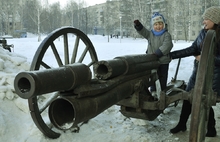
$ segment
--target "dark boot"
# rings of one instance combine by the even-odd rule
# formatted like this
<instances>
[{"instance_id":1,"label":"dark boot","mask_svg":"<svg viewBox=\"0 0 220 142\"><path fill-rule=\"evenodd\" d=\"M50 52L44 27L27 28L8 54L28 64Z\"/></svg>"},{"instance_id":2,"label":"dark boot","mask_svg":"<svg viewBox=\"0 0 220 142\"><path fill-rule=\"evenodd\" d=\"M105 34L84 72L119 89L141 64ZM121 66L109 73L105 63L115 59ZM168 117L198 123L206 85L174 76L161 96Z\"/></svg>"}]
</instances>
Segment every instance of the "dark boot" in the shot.
<instances>
[{"instance_id":1,"label":"dark boot","mask_svg":"<svg viewBox=\"0 0 220 142\"><path fill-rule=\"evenodd\" d=\"M184 100L183 103L181 112L179 121L177 125L177 126L170 130L170 133L174 133L173 134L177 133L181 131L184 131L182 132L186 131L187 127L186 126L187 121L191 112L191 105L189 101Z\"/></svg>"},{"instance_id":2,"label":"dark boot","mask_svg":"<svg viewBox=\"0 0 220 142\"><path fill-rule=\"evenodd\" d=\"M215 121L213 108L211 106L209 113L209 117L207 129L206 137L215 137L217 134L215 127L215 123L217 123Z\"/></svg>"}]
</instances>

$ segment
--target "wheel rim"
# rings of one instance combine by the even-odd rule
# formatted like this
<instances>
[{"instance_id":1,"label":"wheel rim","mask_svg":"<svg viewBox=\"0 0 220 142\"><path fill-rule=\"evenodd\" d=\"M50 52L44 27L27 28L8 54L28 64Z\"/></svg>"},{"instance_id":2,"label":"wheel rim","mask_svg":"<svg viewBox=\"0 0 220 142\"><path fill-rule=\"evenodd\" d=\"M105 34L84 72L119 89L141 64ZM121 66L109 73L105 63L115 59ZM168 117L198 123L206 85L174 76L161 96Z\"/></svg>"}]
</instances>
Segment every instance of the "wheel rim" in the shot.
<instances>
[{"instance_id":1,"label":"wheel rim","mask_svg":"<svg viewBox=\"0 0 220 142\"><path fill-rule=\"evenodd\" d=\"M79 30L71 27L64 27L54 31L45 38L40 45L36 52L32 62L30 70L39 70L59 67L64 65L76 63L76 62L83 63L90 67L91 71L93 71L93 64L98 61L97 55L93 45L89 38L85 34ZM59 97L59 92L55 92L52 94L48 94L41 96L28 99L29 108L30 110L31 116L35 124L41 132L45 135L50 138L57 138L61 135L57 130L53 130L54 128L50 123L46 111L51 101ZM55 60L55 62L51 62L51 58ZM43 97L46 96L48 97Z\"/></svg>"},{"instance_id":2,"label":"wheel rim","mask_svg":"<svg viewBox=\"0 0 220 142\"><path fill-rule=\"evenodd\" d=\"M204 140L206 131L209 112L209 108L211 107L211 101L214 94L213 95L212 86L213 77L214 63L214 58L215 38L215 33L213 30L209 30L206 36L203 44L201 57L197 73L195 85L193 92L192 111L190 127L190 132L189 141L194 142L199 142Z\"/></svg>"}]
</instances>

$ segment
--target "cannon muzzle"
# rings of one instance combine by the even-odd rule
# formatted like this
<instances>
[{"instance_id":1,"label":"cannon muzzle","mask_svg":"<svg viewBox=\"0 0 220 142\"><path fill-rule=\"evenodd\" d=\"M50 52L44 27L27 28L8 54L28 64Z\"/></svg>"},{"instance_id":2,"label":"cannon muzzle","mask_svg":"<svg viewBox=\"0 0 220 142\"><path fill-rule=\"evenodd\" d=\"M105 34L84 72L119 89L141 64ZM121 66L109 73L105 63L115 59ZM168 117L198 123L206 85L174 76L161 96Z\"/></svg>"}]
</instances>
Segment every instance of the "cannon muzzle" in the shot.
<instances>
[{"instance_id":1,"label":"cannon muzzle","mask_svg":"<svg viewBox=\"0 0 220 142\"><path fill-rule=\"evenodd\" d=\"M126 75L133 74L157 68L160 64L157 57L154 55L140 54L136 54L138 55L129 55L117 57L112 60L106 60L100 61L94 64L94 71L95 73L97 78L104 79L108 79L122 75Z\"/></svg>"},{"instance_id":2,"label":"cannon muzzle","mask_svg":"<svg viewBox=\"0 0 220 142\"><path fill-rule=\"evenodd\" d=\"M143 76L136 79L131 80L120 85L119 85L111 90L102 94L96 96L81 98L77 98L73 96L67 96L55 99L50 105L49 108L49 118L52 124L57 128L63 130L69 129L76 126L80 123L88 120L95 117L96 116L113 105L118 103L120 101L130 96L134 93L135 89L135 85L139 83L141 80L145 83L148 78Z\"/></svg>"},{"instance_id":3,"label":"cannon muzzle","mask_svg":"<svg viewBox=\"0 0 220 142\"><path fill-rule=\"evenodd\" d=\"M22 72L18 74L15 78L14 83L15 90L16 92L21 98L28 99L35 96L57 91L68 91L73 89L78 86L86 83L90 81L91 79L91 72L89 67L81 63L74 63L74 64L54 69L49 69L36 71Z\"/></svg>"}]
</instances>

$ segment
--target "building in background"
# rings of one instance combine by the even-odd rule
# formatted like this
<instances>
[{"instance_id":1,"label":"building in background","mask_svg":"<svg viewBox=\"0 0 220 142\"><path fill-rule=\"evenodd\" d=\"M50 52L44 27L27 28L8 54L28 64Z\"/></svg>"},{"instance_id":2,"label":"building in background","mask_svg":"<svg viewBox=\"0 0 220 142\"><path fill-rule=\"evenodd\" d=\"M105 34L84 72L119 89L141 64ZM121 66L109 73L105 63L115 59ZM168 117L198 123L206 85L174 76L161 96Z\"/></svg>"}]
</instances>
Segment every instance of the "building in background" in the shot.
<instances>
[{"instance_id":1,"label":"building in background","mask_svg":"<svg viewBox=\"0 0 220 142\"><path fill-rule=\"evenodd\" d=\"M143 24L147 28L151 29L150 21L151 17L154 12L159 12L163 14L166 19L168 29L172 36L173 40L195 40L199 32L203 27L202 20L203 22L202 15L206 8L215 5L220 5L220 0L214 0L210 1L206 0L183 0L185 1L179 0L119 0L113 1L115 0L108 1L102 4L98 4L93 6L88 7L88 11L96 11L93 13L89 12L89 15L96 14L96 24L95 21L93 26L97 28L97 34L120 34L120 28L122 31L122 36L138 36L135 31L133 27L133 21L138 18ZM91 29L93 27L88 27Z\"/></svg>"},{"instance_id":2,"label":"building in background","mask_svg":"<svg viewBox=\"0 0 220 142\"><path fill-rule=\"evenodd\" d=\"M22 14L20 5L22 4L22 0L1 0L0 3L0 24L0 35L11 35L13 36L15 30L21 30L22 28L22 20L21 18Z\"/></svg>"}]
</instances>

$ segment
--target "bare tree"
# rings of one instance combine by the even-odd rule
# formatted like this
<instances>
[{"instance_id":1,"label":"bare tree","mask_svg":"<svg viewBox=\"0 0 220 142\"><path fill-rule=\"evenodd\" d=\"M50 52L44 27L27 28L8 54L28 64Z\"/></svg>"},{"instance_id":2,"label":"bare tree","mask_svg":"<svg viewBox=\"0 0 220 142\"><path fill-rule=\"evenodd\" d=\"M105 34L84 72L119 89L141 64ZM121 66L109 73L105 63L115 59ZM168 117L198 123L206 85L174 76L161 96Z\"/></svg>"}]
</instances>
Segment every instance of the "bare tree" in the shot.
<instances>
[{"instance_id":1,"label":"bare tree","mask_svg":"<svg viewBox=\"0 0 220 142\"><path fill-rule=\"evenodd\" d=\"M98 23L98 16L97 12L98 14L96 7L91 7L93 6L87 8L87 10L88 16L87 14L88 22L88 33L94 33L94 35L97 29Z\"/></svg>"},{"instance_id":2,"label":"bare tree","mask_svg":"<svg viewBox=\"0 0 220 142\"><path fill-rule=\"evenodd\" d=\"M103 10L103 23L105 31L105 33L108 37L108 43L110 39L109 36L111 35L112 38L112 35L117 35L118 33L116 34L115 32L116 28L120 26L121 25L117 24L119 20L120 16L115 12L116 11L118 11L119 7L117 3L118 2L107 0L105 6ZM116 10L114 11L112 9Z\"/></svg>"},{"instance_id":3,"label":"bare tree","mask_svg":"<svg viewBox=\"0 0 220 142\"><path fill-rule=\"evenodd\" d=\"M63 23L61 22L64 21L60 19L62 19L64 15L62 16L60 3L55 3L51 5L49 9L49 13L48 22L47 22L50 26L49 28L52 30L56 29L61 27Z\"/></svg>"},{"instance_id":4,"label":"bare tree","mask_svg":"<svg viewBox=\"0 0 220 142\"><path fill-rule=\"evenodd\" d=\"M82 30L83 30L83 24L86 24L84 23L85 21L85 11L84 7L86 4L84 0L78 0L78 9L77 14L78 18L77 16L78 22L78 28Z\"/></svg>"},{"instance_id":5,"label":"bare tree","mask_svg":"<svg viewBox=\"0 0 220 142\"><path fill-rule=\"evenodd\" d=\"M66 25L70 26L70 25L74 27L78 26L75 21L78 21L78 16L76 16L78 11L78 5L74 0L70 0L64 8L63 13L64 16L63 17L64 20L62 21L66 21L62 24Z\"/></svg>"},{"instance_id":6,"label":"bare tree","mask_svg":"<svg viewBox=\"0 0 220 142\"><path fill-rule=\"evenodd\" d=\"M41 0L34 0L32 1L27 1L26 0L27 4L28 15L33 22L35 26L36 28L37 26L38 41L41 41L41 31L40 33L41 20L40 15L41 17L42 7L40 1Z\"/></svg>"}]
</instances>

